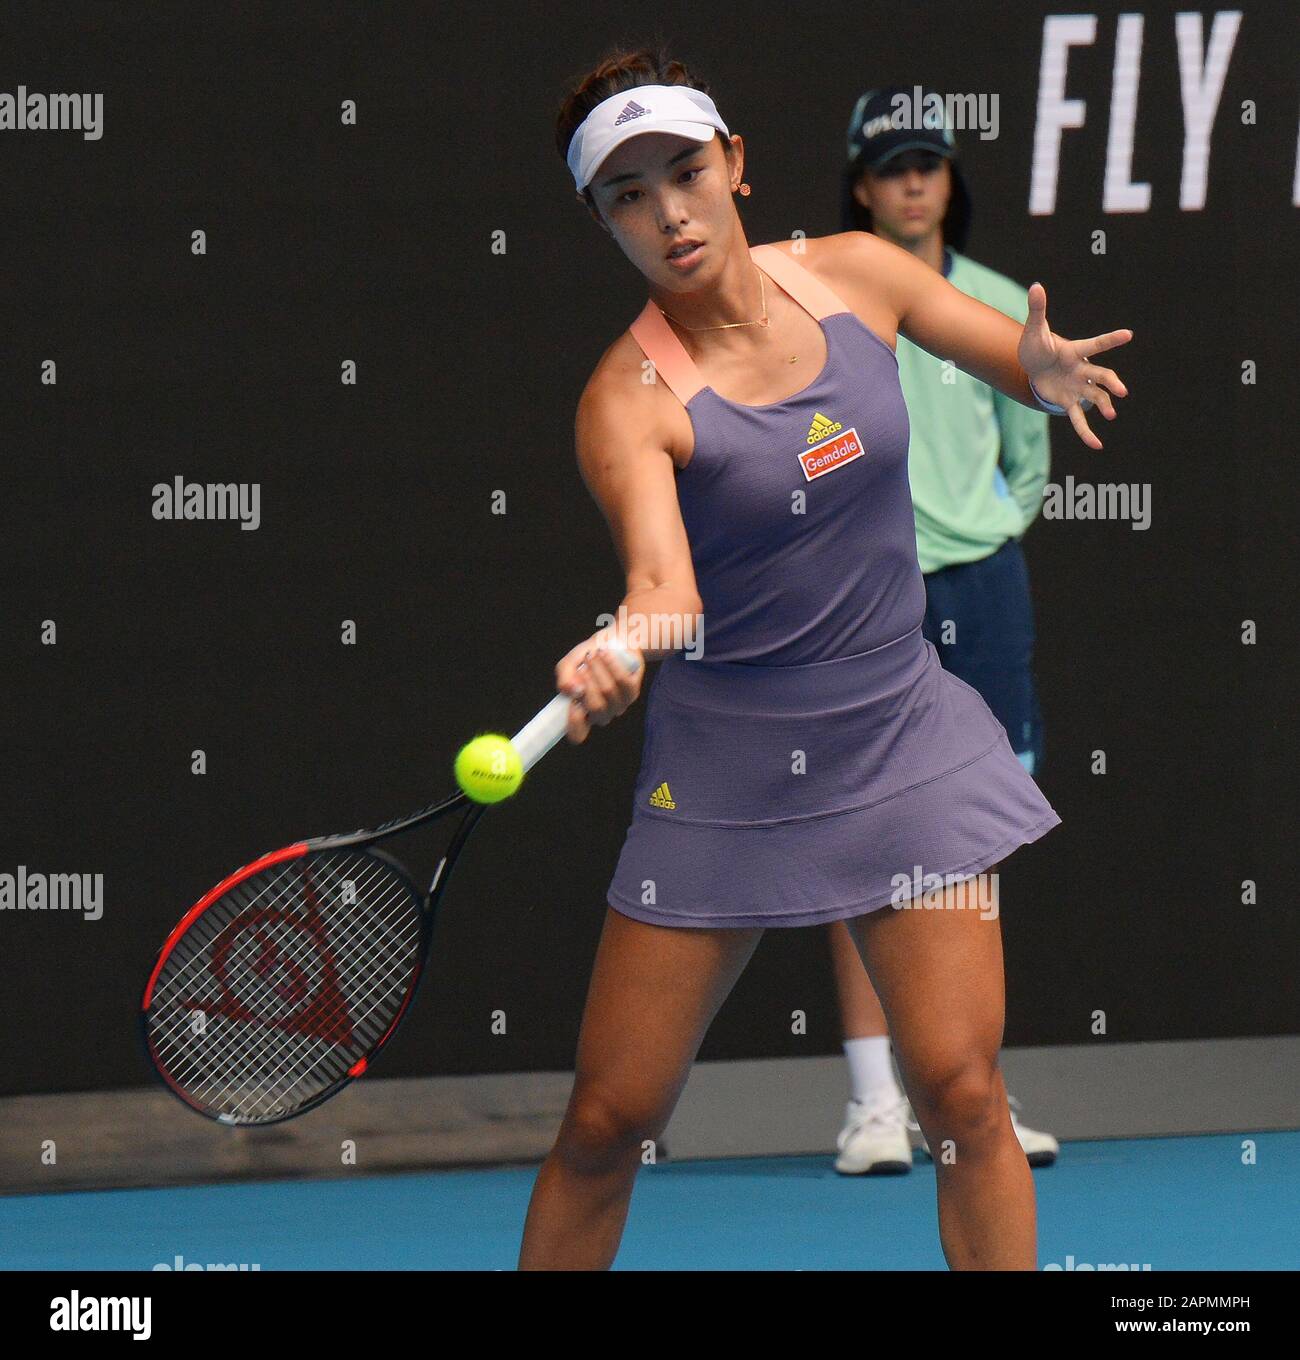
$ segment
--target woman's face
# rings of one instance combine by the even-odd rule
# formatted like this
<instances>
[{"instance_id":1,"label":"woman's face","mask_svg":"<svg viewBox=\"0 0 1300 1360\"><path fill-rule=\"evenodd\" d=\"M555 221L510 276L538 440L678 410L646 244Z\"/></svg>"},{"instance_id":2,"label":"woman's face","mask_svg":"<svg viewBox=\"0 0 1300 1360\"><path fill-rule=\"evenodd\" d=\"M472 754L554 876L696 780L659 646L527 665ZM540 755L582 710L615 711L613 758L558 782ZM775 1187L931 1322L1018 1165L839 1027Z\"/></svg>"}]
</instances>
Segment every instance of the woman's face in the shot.
<instances>
[{"instance_id":1,"label":"woman's face","mask_svg":"<svg viewBox=\"0 0 1300 1360\"><path fill-rule=\"evenodd\" d=\"M951 178L948 160L934 152L915 150L898 153L879 172L865 171L854 190L858 202L872 213L872 230L897 244L914 244L939 228L947 210L951 194Z\"/></svg>"},{"instance_id":2,"label":"woman's face","mask_svg":"<svg viewBox=\"0 0 1300 1360\"><path fill-rule=\"evenodd\" d=\"M743 144L738 136L732 137L729 157L717 135L704 144L678 135L656 132L633 137L617 148L601 165L589 187L602 222L628 258L652 284L668 291L694 291L719 277L738 219L732 195L743 175Z\"/></svg>"}]
</instances>

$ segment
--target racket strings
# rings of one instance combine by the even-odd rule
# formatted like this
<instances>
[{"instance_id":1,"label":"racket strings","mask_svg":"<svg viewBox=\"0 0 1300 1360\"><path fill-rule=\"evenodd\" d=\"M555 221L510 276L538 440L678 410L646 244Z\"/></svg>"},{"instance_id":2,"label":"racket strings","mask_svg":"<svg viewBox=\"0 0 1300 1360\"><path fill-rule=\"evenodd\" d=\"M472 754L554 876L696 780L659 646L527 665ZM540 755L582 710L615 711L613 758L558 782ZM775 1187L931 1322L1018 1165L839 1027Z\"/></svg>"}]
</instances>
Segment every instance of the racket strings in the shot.
<instances>
[{"instance_id":1,"label":"racket strings","mask_svg":"<svg viewBox=\"0 0 1300 1360\"><path fill-rule=\"evenodd\" d=\"M227 1114L254 1114L254 1100L268 1088L271 1072L262 1070L277 1064L280 1075L298 1072L300 1086L306 1077L314 1075L327 1084L337 1069L345 1070L352 1053L346 1049L330 1063L330 1048L318 1042L333 1025L335 1016L319 1008L316 1018L321 1034L295 1033L279 1024L279 997L268 1005L265 997L251 992L235 1015L224 1018L247 1021L250 1017L264 1021L264 1027L250 1038L247 1025L229 1027L225 1042L211 1031L204 1006L212 1004L209 998L194 999L192 981L183 991L177 988L181 1023L173 1028L173 1043L161 1047L160 1056L171 1063L173 1075L203 1103L213 1103L215 1088L249 1092L243 1100L226 1101ZM193 1018L197 1015L203 1016L205 1044L195 1052L186 1053L194 1033ZM309 961L301 937L294 936L287 962ZM309 1053L325 1048L313 1074L304 1067ZM349 937L340 935L337 947L346 946Z\"/></svg>"},{"instance_id":2,"label":"racket strings","mask_svg":"<svg viewBox=\"0 0 1300 1360\"><path fill-rule=\"evenodd\" d=\"M374 1045L400 1006L387 1005L387 990L376 990L376 998L368 1009L353 1019L353 1028L358 1040L356 1049L327 1049L313 1062L310 1058L308 1041L301 1038L282 1047L276 1055L276 1062L287 1060L289 1065L296 1063L299 1070L296 1087L297 1103L303 1103L319 1091L332 1085L346 1075L358 1052L364 1054ZM407 952L406 943L395 939L389 953L376 961L376 971ZM231 1114L240 1115L249 1113L249 1097L236 1105ZM264 1041L257 1051L248 1056L251 1063L265 1057L268 1046ZM261 1087L249 1086L253 1096L261 1094Z\"/></svg>"},{"instance_id":3,"label":"racket strings","mask_svg":"<svg viewBox=\"0 0 1300 1360\"><path fill-rule=\"evenodd\" d=\"M218 1085L249 1093L241 1099L225 1102L227 1115L254 1118L260 1112L256 1104L277 1081L296 1073L298 1090L288 1093L291 1100L301 1103L345 1074L355 1057L352 1047L325 1046L319 1057L314 1056L322 1047L317 1034L287 1032L273 1023L279 1018L272 1013L267 1017L273 1022L249 1043L245 1032L243 1046L229 1043L209 1045L203 1061L211 1076L204 1083L192 1064L176 1066L175 1075L193 1086L192 1094L211 1105ZM317 1013L316 1022L326 1033L341 1012L339 998L366 994L358 988L374 984L372 979L352 977L343 972L339 989L328 1009ZM369 879L349 878L350 870L339 876L354 884L359 891L352 894L358 902L365 902L365 888L374 900L374 882L381 870L372 864ZM340 954L360 937L355 910L350 929L331 944ZM386 953L369 955L372 973L382 969L396 957L393 948ZM305 959L301 937L296 937L293 958ZM359 1035L364 1048L374 1037L364 1027ZM383 991L369 1009L372 1013L383 1001ZM378 919L391 924L394 913L388 912ZM283 1107L283 1101L272 1104L271 1114ZM323 879L321 887L328 892L331 885ZM192 1006L187 1009L191 1017L196 1013ZM394 942L400 953L401 938Z\"/></svg>"},{"instance_id":4,"label":"racket strings","mask_svg":"<svg viewBox=\"0 0 1300 1360\"><path fill-rule=\"evenodd\" d=\"M364 987L373 985L373 979L350 976L345 972L339 979L335 995L325 997L325 1008L321 1007L319 990L317 994L315 1021L320 1033L286 1031L279 1024L282 1018L274 1001L267 1006L264 987L261 996L253 994L243 1009L267 1023L260 1036L241 1050L230 1044L209 1046L207 1061L218 1074L229 1075L232 1069L236 1080L247 1079L270 1053L287 1069L302 1065L304 1055L314 1039L329 1034L343 1014L343 1004L347 996L365 995ZM348 929L331 941L331 947L341 956L360 936L360 916L354 912ZM368 880L352 877L359 903L374 897L374 881L380 871L373 865ZM306 950L310 947L299 934L290 940L294 947L287 961L293 968L310 961ZM386 954L371 954L369 960L372 974L393 959L391 950ZM351 1059L351 1049L345 1049L342 1057L349 1060L327 1064L345 1070ZM195 1093L210 1099L210 1091L200 1087ZM391 911L380 918L386 926L393 918ZM234 1063L242 1057L244 1070L234 1069ZM332 885L324 879L321 888L328 892ZM192 1074L179 1069L177 1075L192 1078ZM327 1082L333 1074L327 1071L320 1074Z\"/></svg>"},{"instance_id":5,"label":"racket strings","mask_svg":"<svg viewBox=\"0 0 1300 1360\"><path fill-rule=\"evenodd\" d=\"M363 850L318 852L274 866L243 881L208 907L173 949L157 979L146 1020L150 1043L160 1069L194 1104L231 1122L264 1122L294 1112L340 1081L373 1047L399 1013L420 963L422 928L418 897L403 873L384 860Z\"/></svg>"},{"instance_id":6,"label":"racket strings","mask_svg":"<svg viewBox=\"0 0 1300 1360\"><path fill-rule=\"evenodd\" d=\"M298 1091L302 1102L340 1078L354 1059L349 1051L328 1049L312 1068L306 1065L310 1040L301 1036L296 1039L278 1034L274 1028L268 1028L259 1043L255 1043L242 1054L244 1069L234 1077L234 1083L249 1089L250 1096L226 1111L231 1116L253 1113L249 1102L266 1088L266 1080L258 1074L258 1064L269 1055L284 1069L299 1065ZM191 1094L206 1102L212 1098L214 1082L200 1085L194 1067L177 1064L175 1076L195 1083ZM397 936L390 952L373 960L372 972L378 971L392 961L395 951L403 948L403 941ZM365 1048L369 1047L382 1031L370 1032L362 1016L355 1027ZM228 1069L235 1056L228 1051L223 1054L217 1049L216 1056L227 1059L227 1069L213 1063L208 1063L220 1077L232 1084ZM347 988L348 994L363 995L367 979L347 979L355 984ZM351 932L339 938L344 946L350 944L357 937L358 927L354 921ZM397 912L390 912L384 922L392 921L402 907L399 902ZM383 991L379 1000L372 1005L370 1014L382 1003ZM333 1017L326 1013L322 1019L327 1025Z\"/></svg>"},{"instance_id":7,"label":"racket strings","mask_svg":"<svg viewBox=\"0 0 1300 1360\"><path fill-rule=\"evenodd\" d=\"M218 934L230 929L230 913L207 912L191 928L192 942L188 942L188 951L191 961L187 966L178 967L172 979L173 990L178 992L188 987L197 987L199 975L212 962L207 950ZM261 884L259 875L239 885L228 894L232 905L238 904L241 909L257 906L268 907L274 912L292 907L298 886L291 874L282 874ZM231 954L231 960L237 964L245 964L257 941L250 935L240 950ZM371 887L371 882L362 882L357 885L363 890ZM360 929L359 922L353 921L353 930ZM300 940L300 952L308 946ZM373 868L369 878L375 878Z\"/></svg>"}]
</instances>

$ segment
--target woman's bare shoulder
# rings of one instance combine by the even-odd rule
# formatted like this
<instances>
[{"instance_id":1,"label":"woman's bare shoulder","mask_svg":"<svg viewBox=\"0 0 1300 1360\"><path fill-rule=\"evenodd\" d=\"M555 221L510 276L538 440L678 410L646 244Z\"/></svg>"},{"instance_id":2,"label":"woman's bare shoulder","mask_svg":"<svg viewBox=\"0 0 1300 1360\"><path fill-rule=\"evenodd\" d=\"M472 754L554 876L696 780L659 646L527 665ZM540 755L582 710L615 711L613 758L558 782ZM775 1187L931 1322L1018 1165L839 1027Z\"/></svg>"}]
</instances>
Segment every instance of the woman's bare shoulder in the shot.
<instances>
[{"instance_id":1,"label":"woman's bare shoulder","mask_svg":"<svg viewBox=\"0 0 1300 1360\"><path fill-rule=\"evenodd\" d=\"M657 382L645 354L629 330L625 330L607 347L592 371L579 400L576 421L580 458L584 445L600 444L662 449L680 466L689 459L692 445L690 423L684 409L663 383Z\"/></svg>"},{"instance_id":2,"label":"woman's bare shoulder","mask_svg":"<svg viewBox=\"0 0 1300 1360\"><path fill-rule=\"evenodd\" d=\"M803 237L785 238L768 243L815 272L839 270L858 267L871 260L887 260L898 248L876 236L862 231L848 231L820 237Z\"/></svg>"},{"instance_id":3,"label":"woman's bare shoulder","mask_svg":"<svg viewBox=\"0 0 1300 1360\"><path fill-rule=\"evenodd\" d=\"M874 331L892 345L897 332L899 318L905 314L905 301L913 272L925 268L912 255L889 242L866 232L850 231L827 236L778 241L771 243L811 272L833 292Z\"/></svg>"}]
</instances>

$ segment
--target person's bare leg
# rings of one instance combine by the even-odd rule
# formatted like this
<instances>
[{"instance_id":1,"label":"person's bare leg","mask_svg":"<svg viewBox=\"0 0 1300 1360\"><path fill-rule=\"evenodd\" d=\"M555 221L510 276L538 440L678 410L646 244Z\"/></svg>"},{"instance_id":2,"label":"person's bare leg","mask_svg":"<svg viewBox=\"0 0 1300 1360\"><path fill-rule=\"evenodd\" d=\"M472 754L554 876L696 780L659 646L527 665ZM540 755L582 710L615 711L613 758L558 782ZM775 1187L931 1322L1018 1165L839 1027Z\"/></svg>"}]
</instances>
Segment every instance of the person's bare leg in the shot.
<instances>
[{"instance_id":1,"label":"person's bare leg","mask_svg":"<svg viewBox=\"0 0 1300 1360\"><path fill-rule=\"evenodd\" d=\"M846 923L839 921L829 924L828 933L843 1036L845 1040L884 1036L888 1031L883 1009L863 965L862 958Z\"/></svg>"},{"instance_id":2,"label":"person's bare leg","mask_svg":"<svg viewBox=\"0 0 1300 1360\"><path fill-rule=\"evenodd\" d=\"M904 1085L936 1163L940 1235L946 1259L953 1269L1036 1269L1035 1197L1031 1172L1011 1124L1005 1087L997 1063L1004 1025L1004 983L1000 925L996 914L995 869L975 881L945 890L942 907L881 908L849 923L883 1006Z\"/></svg>"},{"instance_id":3,"label":"person's bare leg","mask_svg":"<svg viewBox=\"0 0 1300 1360\"><path fill-rule=\"evenodd\" d=\"M634 1179L647 1143L657 1139L668 1122L708 1026L750 958L762 933L759 929L667 928L633 921L610 908L607 912L590 984L578 1044L574 1087L557 1139L536 1180L529 1207L519 1261L520 1269L603 1269L611 1265L621 1240Z\"/></svg>"}]
</instances>

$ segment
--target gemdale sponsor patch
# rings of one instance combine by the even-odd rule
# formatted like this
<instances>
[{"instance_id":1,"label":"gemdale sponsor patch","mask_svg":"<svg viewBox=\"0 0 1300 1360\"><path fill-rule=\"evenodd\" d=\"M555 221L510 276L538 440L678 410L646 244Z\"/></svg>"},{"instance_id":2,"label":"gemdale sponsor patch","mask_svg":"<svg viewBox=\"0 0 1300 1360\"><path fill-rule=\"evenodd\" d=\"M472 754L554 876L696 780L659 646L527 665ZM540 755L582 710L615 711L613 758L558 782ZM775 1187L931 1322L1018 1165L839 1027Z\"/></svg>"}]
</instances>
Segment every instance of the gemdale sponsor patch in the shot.
<instances>
[{"instance_id":1,"label":"gemdale sponsor patch","mask_svg":"<svg viewBox=\"0 0 1300 1360\"><path fill-rule=\"evenodd\" d=\"M798 456L807 482L811 481L863 456L864 449L855 427L850 427L847 431L800 452Z\"/></svg>"}]
</instances>

